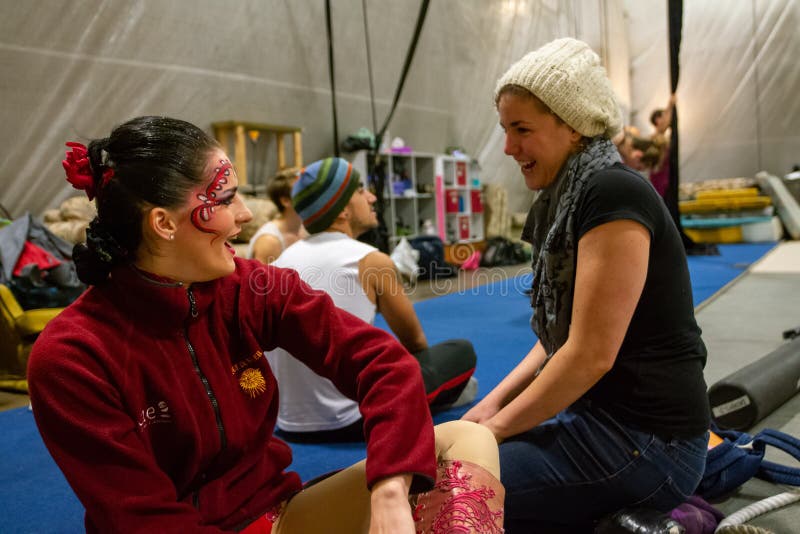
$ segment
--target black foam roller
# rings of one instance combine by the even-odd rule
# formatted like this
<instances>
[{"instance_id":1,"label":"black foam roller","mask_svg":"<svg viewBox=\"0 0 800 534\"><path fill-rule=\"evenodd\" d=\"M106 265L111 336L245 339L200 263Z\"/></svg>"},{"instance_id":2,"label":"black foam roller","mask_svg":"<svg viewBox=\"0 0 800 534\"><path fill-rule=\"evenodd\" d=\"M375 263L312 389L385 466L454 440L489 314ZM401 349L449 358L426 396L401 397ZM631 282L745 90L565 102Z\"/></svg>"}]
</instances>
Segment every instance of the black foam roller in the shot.
<instances>
[{"instance_id":1,"label":"black foam roller","mask_svg":"<svg viewBox=\"0 0 800 534\"><path fill-rule=\"evenodd\" d=\"M743 368L720 380L710 387L708 393L714 421L721 429L747 430L794 396L800 389L800 336Z\"/></svg>"}]
</instances>

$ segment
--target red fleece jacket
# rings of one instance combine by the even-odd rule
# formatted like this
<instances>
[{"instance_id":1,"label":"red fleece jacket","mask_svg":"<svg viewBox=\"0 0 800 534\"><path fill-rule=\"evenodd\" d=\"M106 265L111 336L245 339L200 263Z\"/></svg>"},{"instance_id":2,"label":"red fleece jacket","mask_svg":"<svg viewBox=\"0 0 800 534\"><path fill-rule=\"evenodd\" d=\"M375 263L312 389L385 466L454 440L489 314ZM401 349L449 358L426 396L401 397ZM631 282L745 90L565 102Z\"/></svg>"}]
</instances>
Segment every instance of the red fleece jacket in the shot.
<instances>
[{"instance_id":1,"label":"red fleece jacket","mask_svg":"<svg viewBox=\"0 0 800 534\"><path fill-rule=\"evenodd\" d=\"M263 352L282 347L358 401L367 434L367 484L398 473L414 473L414 491L430 489L436 469L432 426L418 364L392 336L335 307L327 294L311 289L292 271L237 259L237 272L227 277L189 287L157 280L128 266L115 269L107 282L92 288L51 322L37 340L30 357L28 373L33 412L45 444L86 509L87 532L215 532L239 529L261 516L302 488L298 474L283 471L291 462L290 448L272 435L277 413L278 387Z\"/></svg>"}]
</instances>

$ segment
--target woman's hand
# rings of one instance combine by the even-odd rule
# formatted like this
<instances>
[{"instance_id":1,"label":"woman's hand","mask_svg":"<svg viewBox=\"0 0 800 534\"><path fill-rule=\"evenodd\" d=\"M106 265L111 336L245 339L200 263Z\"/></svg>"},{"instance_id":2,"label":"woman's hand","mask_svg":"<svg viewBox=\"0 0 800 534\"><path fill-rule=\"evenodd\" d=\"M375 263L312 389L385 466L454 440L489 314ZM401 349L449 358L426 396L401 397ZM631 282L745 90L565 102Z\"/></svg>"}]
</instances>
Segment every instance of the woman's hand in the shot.
<instances>
[{"instance_id":1,"label":"woman's hand","mask_svg":"<svg viewBox=\"0 0 800 534\"><path fill-rule=\"evenodd\" d=\"M386 478L379 481L373 486L371 493L371 516L369 534L415 534L415 528L408 496L412 475L406 474Z\"/></svg>"},{"instance_id":2,"label":"woman's hand","mask_svg":"<svg viewBox=\"0 0 800 534\"><path fill-rule=\"evenodd\" d=\"M499 431L493 423L493 417L501 410L502 406L498 403L492 402L492 397L488 396L468 411L461 419L481 424L489 428L499 445L505 438L500 435Z\"/></svg>"},{"instance_id":3,"label":"woman's hand","mask_svg":"<svg viewBox=\"0 0 800 534\"><path fill-rule=\"evenodd\" d=\"M536 344L515 368L483 399L466 413L461 419L482 424L491 430L497 442L501 443L505 438L513 434L501 433L501 428L495 418L507 404L511 402L532 383L539 368L545 360L546 354L540 342Z\"/></svg>"},{"instance_id":4,"label":"woman's hand","mask_svg":"<svg viewBox=\"0 0 800 534\"><path fill-rule=\"evenodd\" d=\"M464 420L473 422L483 424L494 416L502 408L499 404L492 402L491 397L486 397L464 414L461 419Z\"/></svg>"},{"instance_id":5,"label":"woman's hand","mask_svg":"<svg viewBox=\"0 0 800 534\"><path fill-rule=\"evenodd\" d=\"M536 344L514 369L485 397L467 412L461 419L486 425L488 421L496 415L509 403L528 387L535 377L538 369L545 360L546 354L540 342Z\"/></svg>"}]
</instances>

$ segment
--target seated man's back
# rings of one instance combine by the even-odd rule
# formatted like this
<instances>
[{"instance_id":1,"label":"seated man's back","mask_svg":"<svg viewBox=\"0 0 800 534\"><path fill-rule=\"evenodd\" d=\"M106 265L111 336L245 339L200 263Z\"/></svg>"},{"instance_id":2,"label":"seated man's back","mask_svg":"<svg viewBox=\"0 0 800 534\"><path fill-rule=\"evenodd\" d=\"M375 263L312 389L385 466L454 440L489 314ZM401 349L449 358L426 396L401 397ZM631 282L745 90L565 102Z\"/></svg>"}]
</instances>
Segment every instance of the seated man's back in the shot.
<instances>
[{"instance_id":1,"label":"seated man's back","mask_svg":"<svg viewBox=\"0 0 800 534\"><path fill-rule=\"evenodd\" d=\"M323 232L296 243L287 249L272 265L291 268L298 272L301 278L313 288L324 291L330 295L337 306L348 311L368 323L373 323L376 313L376 306L368 298L359 280L358 264L363 257L378 249L353 239L342 233ZM360 420L361 416L356 402L342 395L331 381L316 374L280 348L266 355L279 381L280 395L280 406L278 425L281 430L293 432L312 432L339 429Z\"/></svg>"},{"instance_id":2,"label":"seated man's back","mask_svg":"<svg viewBox=\"0 0 800 534\"><path fill-rule=\"evenodd\" d=\"M404 292L391 259L370 245L357 241L355 237L378 225L373 205L376 198L360 184L358 174L348 162L336 157L315 163L304 169L292 192L292 202L311 236L291 246L274 262L275 266L294 269L310 287L329 293L336 305L369 323L373 323L376 312L380 311L399 340L419 361L430 405L435 408L470 402L477 392L473 375L476 359L473 347L467 340L453 340L429 347L412 305ZM317 441L362 439L361 415L355 402L341 394L330 381L316 374L285 351L278 349L267 355L279 383L280 401L278 424L285 438Z\"/></svg>"}]
</instances>

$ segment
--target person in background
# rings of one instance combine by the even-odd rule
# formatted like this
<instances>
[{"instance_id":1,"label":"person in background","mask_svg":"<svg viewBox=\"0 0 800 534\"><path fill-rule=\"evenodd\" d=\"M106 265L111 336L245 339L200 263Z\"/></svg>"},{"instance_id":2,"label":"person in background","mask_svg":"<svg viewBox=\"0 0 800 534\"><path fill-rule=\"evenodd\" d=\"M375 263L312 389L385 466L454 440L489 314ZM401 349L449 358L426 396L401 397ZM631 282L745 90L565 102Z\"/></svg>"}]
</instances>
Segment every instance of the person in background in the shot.
<instances>
[{"instance_id":1,"label":"person in background","mask_svg":"<svg viewBox=\"0 0 800 534\"><path fill-rule=\"evenodd\" d=\"M417 361L390 335L337 308L327 295L304 284L295 272L236 258L229 243L252 216L237 191L239 181L227 155L213 139L191 123L163 117L139 117L116 127L109 137L92 141L88 147L72 142L64 164L69 182L96 200L97 216L88 227L86 244L75 245L74 256L80 278L92 287L48 325L33 346L28 369L33 414L45 444L85 508L86 532L137 532L354 533L415 532L420 526L461 512L465 497L476 505L460 525L475 519L471 532L489 532L503 517L496 442L485 428L453 422L433 428ZM273 435L278 406L277 383L263 353L279 346L291 352L357 402L363 416L368 459L306 487L288 467L292 461L291 448ZM452 492L456 480L467 496Z\"/></svg>"},{"instance_id":2,"label":"person in background","mask_svg":"<svg viewBox=\"0 0 800 534\"><path fill-rule=\"evenodd\" d=\"M613 139L614 143L617 147L623 163L627 166L637 171L642 172L646 171L647 166L644 160L645 152L637 142L639 138L637 135L637 130L633 127L626 127Z\"/></svg>"},{"instance_id":3,"label":"person in background","mask_svg":"<svg viewBox=\"0 0 800 534\"><path fill-rule=\"evenodd\" d=\"M621 128L621 112L598 55L582 42L568 38L553 41L519 59L497 82L495 93L500 125L505 131L505 153L518 162L526 187L537 192L521 237L533 245L532 327L539 341L499 385L462 417L491 428L500 446L502 480L506 489L506 533L590 531L597 520L628 506L670 511L695 491L704 470L710 415L703 373L707 353L694 314L688 268L682 241L661 198L643 176L624 166L611 140Z\"/></svg>"},{"instance_id":4,"label":"person in background","mask_svg":"<svg viewBox=\"0 0 800 534\"><path fill-rule=\"evenodd\" d=\"M291 190L300 170L293 168L282 171L272 178L267 188L268 196L278 209L278 216L274 219L261 226L251 238L246 253L246 258L254 258L266 264L271 263L289 246L308 235L302 225L302 221L292 206L291 199Z\"/></svg>"},{"instance_id":5,"label":"person in background","mask_svg":"<svg viewBox=\"0 0 800 534\"><path fill-rule=\"evenodd\" d=\"M649 179L661 197L665 197L668 188L670 177L670 139L667 131L671 128L673 110L676 102L676 96L673 92L670 97L667 107L663 109L656 109L651 113L650 121L654 128L654 132L651 136L650 141L653 148L650 152L655 155L650 156L647 165L650 170Z\"/></svg>"},{"instance_id":6,"label":"person in background","mask_svg":"<svg viewBox=\"0 0 800 534\"><path fill-rule=\"evenodd\" d=\"M665 136L672 123L672 116L674 107L676 103L676 94L672 93L665 108L655 109L651 114L650 121L655 130L652 137L661 136Z\"/></svg>"},{"instance_id":7,"label":"person in background","mask_svg":"<svg viewBox=\"0 0 800 534\"><path fill-rule=\"evenodd\" d=\"M429 404L433 410L465 404L473 400L477 391L477 381L472 377L477 361L472 344L466 340L451 340L430 346L399 278L396 267L389 256L355 238L378 225L374 205L376 198L362 184L358 173L349 162L340 158L328 158L313 163L303 170L292 191L292 203L311 236L290 247L273 264L279 267L294 269L312 288L328 293L337 306L372 324L377 311L381 313L394 334L403 345L419 362ZM281 387L281 400L277 423L283 438L293 441L319 442L364 440L364 420L357 404L339 391L331 381L319 376L293 356L290 350L278 349L267 355Z\"/></svg>"}]
</instances>

